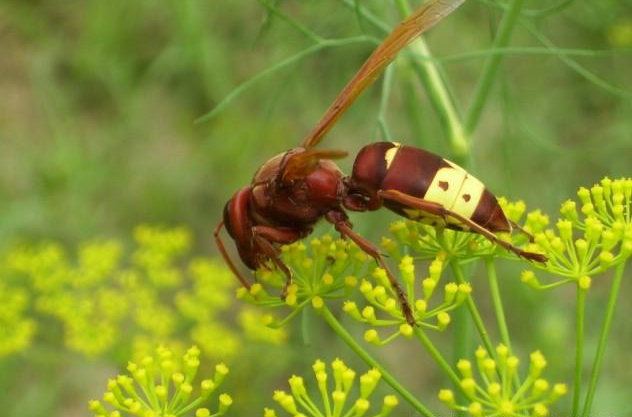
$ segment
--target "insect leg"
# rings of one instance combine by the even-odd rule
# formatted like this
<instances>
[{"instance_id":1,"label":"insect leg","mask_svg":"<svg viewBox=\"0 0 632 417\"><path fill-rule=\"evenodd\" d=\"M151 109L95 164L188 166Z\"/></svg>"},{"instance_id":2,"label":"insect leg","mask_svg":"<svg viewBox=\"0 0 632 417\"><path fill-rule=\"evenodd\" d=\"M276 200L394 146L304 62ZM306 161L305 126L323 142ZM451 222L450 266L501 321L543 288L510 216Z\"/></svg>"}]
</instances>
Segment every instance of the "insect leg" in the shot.
<instances>
[{"instance_id":1,"label":"insect leg","mask_svg":"<svg viewBox=\"0 0 632 417\"><path fill-rule=\"evenodd\" d=\"M214 237L218 248L224 260L234 274L245 288L250 289L251 285L241 274L235 266L228 254L221 238L220 233L221 230L224 225L224 221L220 221L216 228L214 232Z\"/></svg>"},{"instance_id":2,"label":"insect leg","mask_svg":"<svg viewBox=\"0 0 632 417\"><path fill-rule=\"evenodd\" d=\"M388 278L393 289L396 293L398 298L404 315L408 324L412 325L416 325L416 321L406 295L397 279L393 275L384 260L378 249L370 242L355 232L351 227L348 221L340 216L338 212L330 212L326 214L326 219L332 223L337 231L344 237L351 239L361 249L375 260L381 268L385 270Z\"/></svg>"},{"instance_id":3,"label":"insect leg","mask_svg":"<svg viewBox=\"0 0 632 417\"><path fill-rule=\"evenodd\" d=\"M272 242L282 244L289 244L294 242L301 238L304 234L291 229L284 228L278 229L266 226L254 226L252 229L253 236L255 241L266 257L272 260L275 264L286 276L286 281L281 293L281 298L285 299L289 285L292 283L292 274L289 268L281 259L279 255L279 250L274 246Z\"/></svg>"},{"instance_id":4,"label":"insect leg","mask_svg":"<svg viewBox=\"0 0 632 417\"><path fill-rule=\"evenodd\" d=\"M386 190L378 192L381 198L397 202L406 206L423 211L427 213L443 217L451 217L457 220L462 224L468 227L473 231L482 235L494 243L499 245L521 257L526 259L544 263L547 261L547 257L541 254L524 251L507 242L500 239L492 232L468 218L447 209L439 204L408 195L396 190Z\"/></svg>"},{"instance_id":5,"label":"insect leg","mask_svg":"<svg viewBox=\"0 0 632 417\"><path fill-rule=\"evenodd\" d=\"M509 220L510 223L512 227L513 228L517 230L526 236L529 240L529 242L533 243L534 241L534 236L519 225L513 221Z\"/></svg>"}]
</instances>

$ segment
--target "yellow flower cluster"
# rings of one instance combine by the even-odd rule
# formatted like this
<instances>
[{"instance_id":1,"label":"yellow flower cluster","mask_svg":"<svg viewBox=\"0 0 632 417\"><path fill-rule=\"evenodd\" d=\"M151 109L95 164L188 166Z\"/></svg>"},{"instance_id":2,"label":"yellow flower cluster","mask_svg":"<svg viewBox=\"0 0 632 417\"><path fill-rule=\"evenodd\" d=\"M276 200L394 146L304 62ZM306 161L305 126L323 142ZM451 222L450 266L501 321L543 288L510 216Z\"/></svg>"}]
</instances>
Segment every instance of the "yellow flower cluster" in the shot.
<instances>
[{"instance_id":1,"label":"yellow flower cluster","mask_svg":"<svg viewBox=\"0 0 632 417\"><path fill-rule=\"evenodd\" d=\"M279 390L274 392L273 399L285 412L294 417L320 417L324 416L335 417L361 417L367 415L372 405L370 399L381 378L380 372L373 369L359 377L359 392L356 400L350 403L351 393L356 377L356 372L346 366L342 360L336 359L331 364L333 379L333 384L327 372L325 363L318 359L312 366L321 400L322 407L318 406L309 393L302 377L293 376L289 379L290 393ZM384 417L390 414L398 403L396 396L388 395L383 399L380 411L371 413L372 417ZM263 417L278 417L277 412L273 409L265 408Z\"/></svg>"},{"instance_id":2,"label":"yellow flower cluster","mask_svg":"<svg viewBox=\"0 0 632 417\"><path fill-rule=\"evenodd\" d=\"M486 350L480 346L476 353L476 368L481 382L477 381L471 362L463 359L457 363L457 368L461 375L460 389L469 403L465 404L459 404L453 391L445 388L439 392L439 399L449 407L454 410L465 412L474 417L493 416L520 416L524 415L542 417L549 415L549 405L567 393L567 387L563 384L556 384L552 386L546 379L541 378L541 374L547 364L543 355L538 351L533 352L530 356L529 372L524 382L520 382L518 370L520 361L516 356L511 355L507 347L501 344L496 347L496 359L489 357Z\"/></svg>"},{"instance_id":3,"label":"yellow flower cluster","mask_svg":"<svg viewBox=\"0 0 632 417\"><path fill-rule=\"evenodd\" d=\"M286 282L286 276L272 265L268 265L268 269L260 269L257 273L258 282L249 289L241 288L236 292L239 298L256 305L271 307L289 306L293 311L284 319L280 321L269 321L269 325L277 327L287 322L310 303L316 308L322 306L325 299L338 299L349 295L352 290L357 286L358 277L366 273L369 257L353 243L341 239L335 240L330 235L325 235L319 238L311 240L308 246L300 242L282 247L282 258L292 272L294 281L287 287L285 299L279 297ZM274 290L273 294L267 292L270 288Z\"/></svg>"},{"instance_id":4,"label":"yellow flower cluster","mask_svg":"<svg viewBox=\"0 0 632 417\"><path fill-rule=\"evenodd\" d=\"M116 241L102 241L83 244L74 256L67 254L59 244L52 243L36 246L25 246L13 250L0 260L1 273L5 278L0 285L0 301L3 306L0 316L0 356L11 354L27 347L39 329L50 331L59 327L50 322L61 322L67 348L89 355L98 355L111 352L126 344L139 356L146 355L157 343L176 347L176 341L198 344L206 354L212 357L228 357L238 351L243 344L242 336L232 327L223 323L219 316L231 308L233 289L237 282L225 265L207 258L185 259L191 249L191 234L184 228L168 229L140 225L134 231L135 249L127 256L123 244ZM278 343L284 341L284 332L267 329L256 331L255 313L251 311L247 320L241 320L247 327L246 337L253 335L256 340Z\"/></svg>"},{"instance_id":5,"label":"yellow flower cluster","mask_svg":"<svg viewBox=\"0 0 632 417\"><path fill-rule=\"evenodd\" d=\"M0 281L0 357L9 355L20 351L27 347L31 342L35 329L35 324L33 320L24 317L24 312L28 303L28 296L25 290L17 288L12 288Z\"/></svg>"},{"instance_id":6,"label":"yellow flower cluster","mask_svg":"<svg viewBox=\"0 0 632 417\"><path fill-rule=\"evenodd\" d=\"M217 401L217 411L213 413L207 406L211 399L224 380L229 371L228 367L222 363L216 365L214 377L196 382L196 377L200 364L200 350L193 345L183 356L181 361L171 351L163 346L156 349L156 356L146 356L139 363L129 362L127 369L131 376L121 375L108 381L107 390L103 396L104 403L115 409L111 411L100 401L96 400L90 401L89 407L96 417L170 417L187 416L194 411L196 417L214 417L224 415L232 403L232 398L224 393L219 395Z\"/></svg>"},{"instance_id":7,"label":"yellow flower cluster","mask_svg":"<svg viewBox=\"0 0 632 417\"><path fill-rule=\"evenodd\" d=\"M562 204L561 209L562 218L557 221L555 229L547 228L548 218L536 212L529 214L526 226L535 232L535 243L528 245L527 249L544 252L550 258L546 265L534 266L561 277L559 281L543 285L531 269L522 273L522 281L537 289L550 288L569 282L574 282L586 291L591 285L592 277L626 261L632 253L632 178L623 178L615 180L605 178L600 182L589 189L583 187L579 189L578 196L580 201L579 210L577 202L569 200Z\"/></svg>"},{"instance_id":8,"label":"yellow flower cluster","mask_svg":"<svg viewBox=\"0 0 632 417\"><path fill-rule=\"evenodd\" d=\"M415 266L410 256L404 256L399 265L400 276L402 277L407 297L411 304L416 322L419 326L441 331L445 329L450 322L450 316L449 312L459 306L466 298L471 291L470 284L457 284L453 282L443 285L443 300L432 306L432 298L438 288L444 267L444 254L440 253L438 258L431 262L428 268L428 276L422 280L418 281L415 276ZM372 275L373 281L363 280L358 288L369 304L361 309L352 301L346 301L343 310L356 320L369 325L380 328L396 327L395 332L385 338L381 339L377 330L372 328L366 331L364 337L366 341L378 345L383 345L402 335L406 337L412 337L415 328L408 324L397 301L397 297L383 269L377 268Z\"/></svg>"},{"instance_id":9,"label":"yellow flower cluster","mask_svg":"<svg viewBox=\"0 0 632 417\"><path fill-rule=\"evenodd\" d=\"M398 220L391 224L390 228L393 238L382 238L381 245L391 257L400 260L408 254L415 254L414 258L432 260L439 256L458 259L474 259L482 257L514 257L512 254L492 243L481 234L458 231L426 224L422 221ZM523 216L526 210L525 202L520 201L512 203L503 198L499 198L499 203L508 219L517 223ZM521 233L510 234L504 233L499 237L519 247L528 243L528 237Z\"/></svg>"}]
</instances>

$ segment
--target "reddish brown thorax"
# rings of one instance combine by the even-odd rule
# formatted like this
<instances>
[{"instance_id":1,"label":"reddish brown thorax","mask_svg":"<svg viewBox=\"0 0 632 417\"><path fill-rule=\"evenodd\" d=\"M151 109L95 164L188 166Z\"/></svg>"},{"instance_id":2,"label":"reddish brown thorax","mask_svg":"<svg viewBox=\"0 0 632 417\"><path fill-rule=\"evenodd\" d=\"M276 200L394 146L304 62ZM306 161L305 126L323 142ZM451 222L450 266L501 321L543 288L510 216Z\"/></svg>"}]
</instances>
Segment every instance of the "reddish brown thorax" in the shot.
<instances>
[{"instance_id":1,"label":"reddish brown thorax","mask_svg":"<svg viewBox=\"0 0 632 417\"><path fill-rule=\"evenodd\" d=\"M237 192L226 205L224 211L224 222L229 233L236 241L240 257L249 268L255 269L267 261L253 241L252 226L263 226L292 229L297 232L297 239L310 233L315 223L331 210L341 210L341 204L345 191L342 172L332 160L320 160L311 172L303 178L282 181L283 165L294 155L306 151L302 148L295 148L270 159L257 170L250 185Z\"/></svg>"}]
</instances>

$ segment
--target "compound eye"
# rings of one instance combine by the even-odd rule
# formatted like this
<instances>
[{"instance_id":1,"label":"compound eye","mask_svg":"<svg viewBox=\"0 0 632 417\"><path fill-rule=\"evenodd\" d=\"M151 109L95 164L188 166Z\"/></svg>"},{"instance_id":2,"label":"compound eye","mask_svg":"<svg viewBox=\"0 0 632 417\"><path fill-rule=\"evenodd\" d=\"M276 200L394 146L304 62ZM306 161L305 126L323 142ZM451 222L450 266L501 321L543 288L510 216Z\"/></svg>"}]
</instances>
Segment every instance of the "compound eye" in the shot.
<instances>
[{"instance_id":1,"label":"compound eye","mask_svg":"<svg viewBox=\"0 0 632 417\"><path fill-rule=\"evenodd\" d=\"M230 220L230 215L229 215L232 205L232 197L225 205L223 211L223 215L224 225L227 231L232 238L235 238Z\"/></svg>"}]
</instances>

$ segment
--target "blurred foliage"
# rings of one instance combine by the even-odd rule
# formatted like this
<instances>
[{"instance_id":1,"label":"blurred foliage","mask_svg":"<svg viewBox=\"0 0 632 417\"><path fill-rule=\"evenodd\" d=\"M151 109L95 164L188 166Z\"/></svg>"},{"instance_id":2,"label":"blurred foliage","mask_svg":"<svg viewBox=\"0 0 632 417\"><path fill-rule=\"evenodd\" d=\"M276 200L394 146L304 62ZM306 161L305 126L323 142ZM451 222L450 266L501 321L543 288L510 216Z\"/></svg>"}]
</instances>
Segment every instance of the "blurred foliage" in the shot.
<instances>
[{"instance_id":1,"label":"blurred foliage","mask_svg":"<svg viewBox=\"0 0 632 417\"><path fill-rule=\"evenodd\" d=\"M90 358L108 359L112 364L123 365L129 357L139 360L152 353L157 345L167 346L180 353L187 344L196 343L207 357L232 361L238 360L239 353L257 349L261 358L267 356L261 345L282 345L287 339L286 331L266 328L260 314L250 308L233 308L235 280L226 266L213 259L200 257L190 258L191 233L185 228L167 229L142 225L134 229L135 248L129 252L119 240L85 242L81 244L76 254L69 254L59 242L19 246L0 257L0 301L4 302L0 315L0 367L5 356L13 355L28 362L33 351L40 350L77 352ZM0 394L0 402L9 399Z\"/></svg>"},{"instance_id":2,"label":"blurred foliage","mask_svg":"<svg viewBox=\"0 0 632 417\"><path fill-rule=\"evenodd\" d=\"M196 255L210 253L210 233L231 193L250 181L253 172L269 157L297 144L372 49L370 41L321 51L260 81L209 122L194 124L241 83L309 46L309 41L256 1L204 0L134 0L85 1L3 0L0 4L0 92L0 248L5 256L0 266L0 403L8 417L84 416L89 387L136 350L150 351L159 337L186 335L180 343L214 346L215 336L231 334L233 346L245 344L233 325L237 322L248 329L243 334L280 344L284 337L269 334L253 310L236 311L225 298L231 293L225 269L214 260ZM473 0L428 36L430 48L452 82L452 92L462 104L469 102L486 57L491 53L505 54L504 63L472 146L471 170L496 192L552 214L568 191L606 175L614 178L629 175L632 135L631 0L594 2L530 0L508 50L490 51L490 41L505 2L497 0ZM397 64L389 103L382 115L377 84L360 99L331 133L324 144L354 152L379 136L378 115L387 117L393 139L451 156L430 103L408 67ZM547 351L550 362L567 363L573 323L564 312L572 306L572 294L562 288L561 299L525 290L516 279L501 281L512 307L508 326L525 330L516 334L515 345L533 341ZM336 38L366 34L379 38L383 35L341 0L319 1L273 0L284 13L322 36ZM262 405L276 374L252 375L251 365L265 356L278 373L290 362L308 367L310 347L282 350L248 341L235 356L235 386L229 391ZM631 409L617 394L632 362L627 324L616 322L609 351L616 360L607 361L597 410L622 416ZM138 241L132 258L129 231L142 224L185 224L200 241L188 236L180 252ZM414 370L426 369L427 361L395 342L389 362L415 376L406 382L424 388L436 386L436 376ZM374 240L386 233L392 213L354 215L356 229ZM597 313L604 311L606 286L594 282L595 301L588 305L587 326L598 325ZM389 2L366 0L360 3L392 25L400 18ZM332 338L315 326L312 350L332 349ZM516 276L514 265L499 265L499 276ZM626 317L631 307L620 304L617 317ZM340 164L348 173L353 159Z\"/></svg>"}]
</instances>

